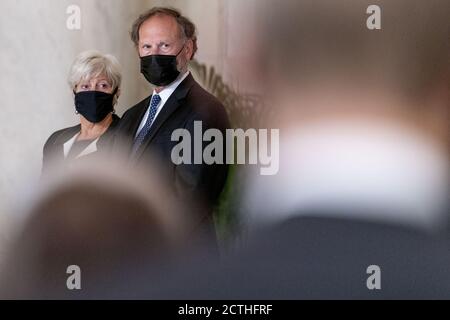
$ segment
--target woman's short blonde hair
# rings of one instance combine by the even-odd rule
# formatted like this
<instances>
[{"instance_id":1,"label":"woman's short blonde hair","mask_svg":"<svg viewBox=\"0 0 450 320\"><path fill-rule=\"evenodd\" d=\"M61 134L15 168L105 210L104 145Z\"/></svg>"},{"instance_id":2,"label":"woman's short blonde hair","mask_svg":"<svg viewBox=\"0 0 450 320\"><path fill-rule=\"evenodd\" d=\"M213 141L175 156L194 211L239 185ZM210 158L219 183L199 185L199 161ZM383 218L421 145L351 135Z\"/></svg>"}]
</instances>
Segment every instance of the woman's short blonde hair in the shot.
<instances>
[{"instance_id":1,"label":"woman's short blonde hair","mask_svg":"<svg viewBox=\"0 0 450 320\"><path fill-rule=\"evenodd\" d=\"M122 78L120 65L117 59L113 56L109 54L103 54L97 51L89 50L80 53L75 59L71 67L68 80L72 90L75 90L77 85L82 81L102 75L106 76L114 91L120 87Z\"/></svg>"}]
</instances>

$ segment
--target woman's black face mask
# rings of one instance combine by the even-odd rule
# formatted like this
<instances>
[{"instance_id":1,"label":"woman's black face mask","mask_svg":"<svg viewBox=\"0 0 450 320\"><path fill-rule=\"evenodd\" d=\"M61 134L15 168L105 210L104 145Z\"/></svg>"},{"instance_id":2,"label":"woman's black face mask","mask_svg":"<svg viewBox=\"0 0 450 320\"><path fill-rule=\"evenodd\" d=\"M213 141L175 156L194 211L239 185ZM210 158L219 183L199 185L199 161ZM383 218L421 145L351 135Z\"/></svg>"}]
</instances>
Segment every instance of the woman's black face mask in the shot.
<instances>
[{"instance_id":1,"label":"woman's black face mask","mask_svg":"<svg viewBox=\"0 0 450 320\"><path fill-rule=\"evenodd\" d=\"M117 88L112 94L106 93L99 91L82 91L75 94L75 103L76 111L84 117L89 121L93 123L97 123L102 121L109 113L113 112L113 105L114 97L118 90Z\"/></svg>"},{"instance_id":2,"label":"woman's black face mask","mask_svg":"<svg viewBox=\"0 0 450 320\"><path fill-rule=\"evenodd\" d=\"M173 82L177 78L180 73L177 68L177 61L176 59L181 52L184 48L184 45L179 52L175 55L150 55L141 57L141 72L147 80L147 81L156 86L162 87L167 85Z\"/></svg>"}]
</instances>

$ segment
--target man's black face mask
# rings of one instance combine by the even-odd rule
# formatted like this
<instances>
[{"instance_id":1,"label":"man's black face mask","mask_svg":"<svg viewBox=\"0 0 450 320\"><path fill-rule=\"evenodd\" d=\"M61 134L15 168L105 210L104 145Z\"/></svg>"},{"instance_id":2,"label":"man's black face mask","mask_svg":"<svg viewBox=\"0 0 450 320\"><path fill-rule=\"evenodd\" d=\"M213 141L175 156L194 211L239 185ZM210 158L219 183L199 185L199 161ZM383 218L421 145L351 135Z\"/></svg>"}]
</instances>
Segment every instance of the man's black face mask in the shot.
<instances>
[{"instance_id":1,"label":"man's black face mask","mask_svg":"<svg viewBox=\"0 0 450 320\"><path fill-rule=\"evenodd\" d=\"M79 113L89 121L93 123L97 123L102 121L107 115L113 111L113 103L114 97L117 91L117 87L116 90L111 94L106 93L99 91L82 91L75 94L75 103L76 111Z\"/></svg>"},{"instance_id":2,"label":"man's black face mask","mask_svg":"<svg viewBox=\"0 0 450 320\"><path fill-rule=\"evenodd\" d=\"M160 87L165 86L173 82L177 78L180 73L177 68L177 61L176 59L181 52L184 48L184 45L179 52L175 55L150 55L141 57L141 73L143 74L147 81L156 86Z\"/></svg>"}]
</instances>

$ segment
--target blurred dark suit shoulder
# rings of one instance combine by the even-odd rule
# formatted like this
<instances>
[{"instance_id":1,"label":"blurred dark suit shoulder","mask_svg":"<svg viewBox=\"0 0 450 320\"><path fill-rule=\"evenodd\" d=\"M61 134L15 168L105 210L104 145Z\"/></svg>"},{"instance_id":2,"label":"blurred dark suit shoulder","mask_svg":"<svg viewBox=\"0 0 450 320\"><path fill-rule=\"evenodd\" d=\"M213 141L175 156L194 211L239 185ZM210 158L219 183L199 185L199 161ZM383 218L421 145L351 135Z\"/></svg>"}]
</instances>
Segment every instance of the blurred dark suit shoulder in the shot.
<instances>
[{"instance_id":1,"label":"blurred dark suit shoulder","mask_svg":"<svg viewBox=\"0 0 450 320\"><path fill-rule=\"evenodd\" d=\"M147 294L162 298L183 299L450 299L450 274L447 269L450 264L450 254L448 237L436 237L412 228L387 224L334 218L305 217L292 218L282 223L260 230L244 249L219 263L205 263L208 259L204 258L189 268L184 267L183 275L167 286L163 285L161 290L148 290ZM381 290L367 288L367 281L372 273L368 272L368 266L379 266Z\"/></svg>"}]
</instances>

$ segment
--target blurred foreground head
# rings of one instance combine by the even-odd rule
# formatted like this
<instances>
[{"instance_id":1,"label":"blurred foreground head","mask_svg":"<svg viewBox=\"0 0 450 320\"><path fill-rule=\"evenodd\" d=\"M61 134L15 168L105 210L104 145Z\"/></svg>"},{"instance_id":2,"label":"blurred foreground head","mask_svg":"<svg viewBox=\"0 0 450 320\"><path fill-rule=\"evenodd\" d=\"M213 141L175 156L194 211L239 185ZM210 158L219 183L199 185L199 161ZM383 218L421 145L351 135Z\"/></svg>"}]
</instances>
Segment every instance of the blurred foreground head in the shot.
<instances>
[{"instance_id":1,"label":"blurred foreground head","mask_svg":"<svg viewBox=\"0 0 450 320\"><path fill-rule=\"evenodd\" d=\"M64 174L49 180L30 209L30 214L10 251L10 257L6 262L6 266L2 275L2 296L10 298L47 298L100 297L104 294L114 295L117 284L124 290L128 278L137 273L144 273L150 275L158 270L174 256L179 253L182 245L196 220L194 214L185 203L182 208L168 190L165 181L161 177L157 166L152 166L154 172L130 170L124 163L105 158L64 169ZM81 272L81 290L69 291L66 285L67 280L71 274L65 273L70 265L80 266Z\"/></svg>"},{"instance_id":2,"label":"blurred foreground head","mask_svg":"<svg viewBox=\"0 0 450 320\"><path fill-rule=\"evenodd\" d=\"M288 0L281 6L274 6L267 0L262 10L259 32L259 67L265 74L266 83L271 89L271 95L275 94L277 99L289 93L289 98L322 94L326 97L334 96L338 98L351 93L357 99L382 97L378 95L393 95L409 100L408 114L420 105L431 112L430 107L443 107L439 105L425 106L428 98L447 98L448 102L450 56L449 23L450 4L444 0L421 1L417 0L384 1L348 0L341 1L323 0L304 0L300 1ZM370 5L378 5L381 11L381 30L369 30L365 23L371 14L365 12ZM318 111L333 111L344 106L334 104L332 99ZM305 112L308 106L307 101L300 100L296 105L296 110ZM367 107L350 103L350 109ZM381 101L376 108L385 108ZM284 101L276 100L276 106ZM389 106L395 108L401 106Z\"/></svg>"},{"instance_id":3,"label":"blurred foreground head","mask_svg":"<svg viewBox=\"0 0 450 320\"><path fill-rule=\"evenodd\" d=\"M429 126L437 130L448 129L450 62L449 18L450 4L444 0L421 1L417 0L384 1L346 0L342 1L322 0L304 0L300 1L288 0L281 6L273 6L269 0L262 6L261 21L258 29L259 46L256 51L259 57L257 67L264 75L263 79L269 90L277 115L287 122L297 122L305 116L345 117L350 113L363 113L375 116L380 112L409 114L408 118L420 116L423 122L427 120L436 121ZM371 14L365 12L370 5L378 5L381 11L381 30L369 30L365 23ZM396 100L394 105L390 104L387 99ZM438 114L446 116L443 120Z\"/></svg>"},{"instance_id":4,"label":"blurred foreground head","mask_svg":"<svg viewBox=\"0 0 450 320\"><path fill-rule=\"evenodd\" d=\"M437 217L448 212L450 77L450 2L443 0L420 1L292 0L276 6L267 1L262 10L259 32L258 62L256 70L263 74L267 102L273 110L267 120L269 127L280 129L280 171L276 176L255 178L249 191L250 206L256 217L287 215L296 211L315 209L322 211L363 211L369 208L378 214L371 218L397 220L402 223L434 228L442 225L443 219ZM378 5L381 10L381 30L368 30L366 22L370 15L366 11L370 5Z\"/></svg>"}]
</instances>

